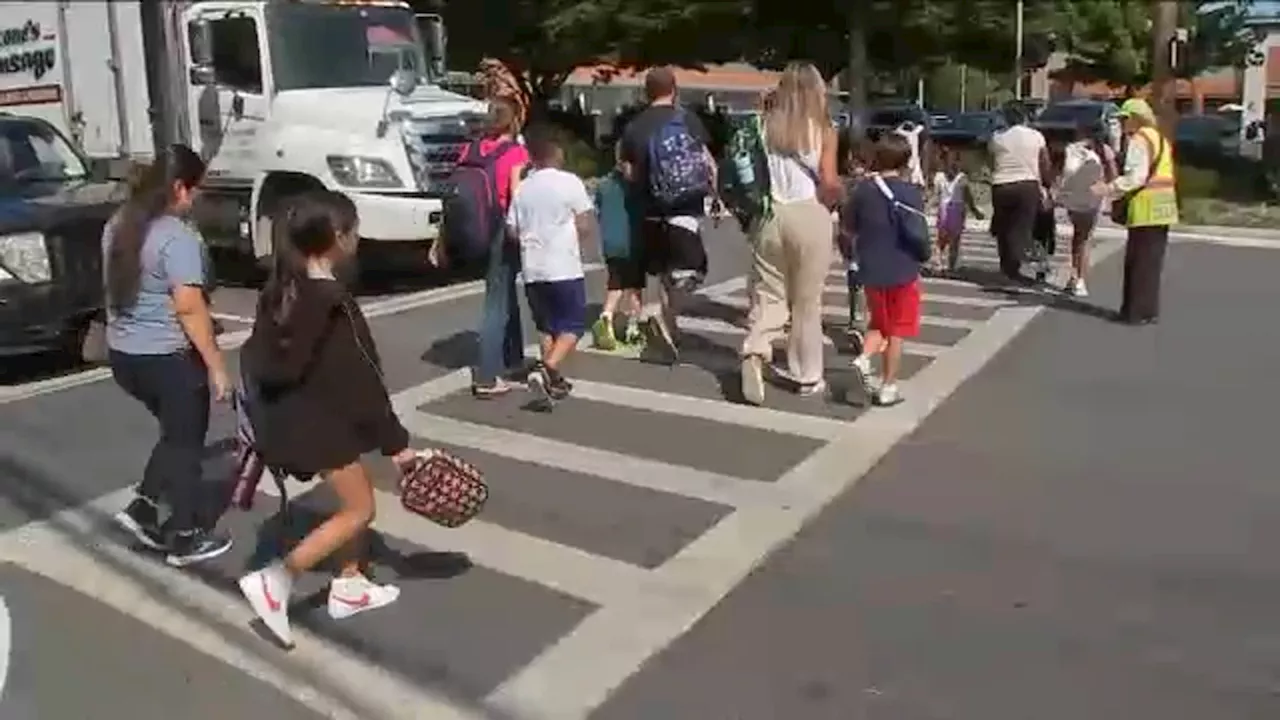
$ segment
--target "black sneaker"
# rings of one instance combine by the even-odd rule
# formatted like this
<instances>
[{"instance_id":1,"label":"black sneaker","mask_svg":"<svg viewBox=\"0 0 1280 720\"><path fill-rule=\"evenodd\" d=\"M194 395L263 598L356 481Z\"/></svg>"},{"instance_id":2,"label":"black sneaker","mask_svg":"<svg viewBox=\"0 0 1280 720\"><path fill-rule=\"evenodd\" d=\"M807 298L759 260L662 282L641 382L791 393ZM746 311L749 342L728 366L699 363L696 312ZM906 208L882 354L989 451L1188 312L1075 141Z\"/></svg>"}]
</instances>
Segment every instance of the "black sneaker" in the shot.
<instances>
[{"instance_id":1,"label":"black sneaker","mask_svg":"<svg viewBox=\"0 0 1280 720\"><path fill-rule=\"evenodd\" d=\"M547 388L547 392L552 399L557 401L565 399L572 393L573 385L562 375L558 373L552 373L550 382Z\"/></svg>"},{"instance_id":2,"label":"black sneaker","mask_svg":"<svg viewBox=\"0 0 1280 720\"><path fill-rule=\"evenodd\" d=\"M116 524L135 538L140 544L149 549L159 551L167 549L163 534L160 529L159 509L155 502L141 496L136 496L126 508L118 512L114 517Z\"/></svg>"},{"instance_id":3,"label":"black sneaker","mask_svg":"<svg viewBox=\"0 0 1280 720\"><path fill-rule=\"evenodd\" d=\"M165 559L168 564L175 567L184 567L199 562L215 558L227 552L232 547L232 540L228 537L205 530L173 534L169 542L169 553Z\"/></svg>"},{"instance_id":4,"label":"black sneaker","mask_svg":"<svg viewBox=\"0 0 1280 720\"><path fill-rule=\"evenodd\" d=\"M553 394L553 381L547 369L542 363L538 363L529 374L527 380L527 387L532 397L532 405L537 409L545 411L552 409L555 398Z\"/></svg>"},{"instance_id":5,"label":"black sneaker","mask_svg":"<svg viewBox=\"0 0 1280 720\"><path fill-rule=\"evenodd\" d=\"M657 363L671 365L677 364L679 360L679 354L673 338L661 319L656 316L651 316L643 323L641 327L645 342L645 359Z\"/></svg>"}]
</instances>

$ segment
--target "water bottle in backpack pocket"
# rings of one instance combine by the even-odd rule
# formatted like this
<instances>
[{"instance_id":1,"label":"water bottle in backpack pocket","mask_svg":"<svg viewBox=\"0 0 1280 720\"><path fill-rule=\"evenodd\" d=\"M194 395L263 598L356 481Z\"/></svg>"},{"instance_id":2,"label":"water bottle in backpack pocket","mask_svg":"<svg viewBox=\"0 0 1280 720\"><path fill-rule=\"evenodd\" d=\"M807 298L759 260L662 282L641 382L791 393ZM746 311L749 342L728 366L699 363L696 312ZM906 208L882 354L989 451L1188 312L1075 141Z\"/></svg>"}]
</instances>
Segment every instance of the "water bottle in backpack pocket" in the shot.
<instances>
[{"instance_id":1,"label":"water bottle in backpack pocket","mask_svg":"<svg viewBox=\"0 0 1280 720\"><path fill-rule=\"evenodd\" d=\"M707 162L703 143L693 135L688 125L685 111L677 110L669 120L653 134L649 141L647 150L649 194L655 206L660 209L676 209L687 203L700 202L712 192L711 168Z\"/></svg>"},{"instance_id":2,"label":"water bottle in backpack pocket","mask_svg":"<svg viewBox=\"0 0 1280 720\"><path fill-rule=\"evenodd\" d=\"M480 141L475 141L469 148L448 180L449 190L443 200L443 215L442 234L447 254L450 258L465 264L480 262L488 256L492 242L502 230L504 219L499 197L497 170L497 162L506 153L516 147L516 143L510 141L502 143L486 154L482 154Z\"/></svg>"},{"instance_id":3,"label":"water bottle in backpack pocket","mask_svg":"<svg viewBox=\"0 0 1280 720\"><path fill-rule=\"evenodd\" d=\"M720 164L719 178L721 199L726 207L736 218L744 232L750 232L755 225L771 217L771 186L766 152L759 117L750 116L736 124Z\"/></svg>"}]
</instances>

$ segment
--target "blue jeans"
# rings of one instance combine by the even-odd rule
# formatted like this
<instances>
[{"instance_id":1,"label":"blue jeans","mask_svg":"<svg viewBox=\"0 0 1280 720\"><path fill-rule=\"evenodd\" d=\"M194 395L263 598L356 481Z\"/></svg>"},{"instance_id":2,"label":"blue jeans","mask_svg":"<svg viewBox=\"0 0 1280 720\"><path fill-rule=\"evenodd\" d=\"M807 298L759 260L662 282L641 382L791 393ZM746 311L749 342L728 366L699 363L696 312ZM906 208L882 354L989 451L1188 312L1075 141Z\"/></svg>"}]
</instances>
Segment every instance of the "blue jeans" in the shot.
<instances>
[{"instance_id":1,"label":"blue jeans","mask_svg":"<svg viewBox=\"0 0 1280 720\"><path fill-rule=\"evenodd\" d=\"M503 238L495 243L491 252L485 280L484 306L479 331L479 353L478 364L473 370L473 384L482 385L492 384L505 371L522 368L525 362L523 329L516 285L516 277L520 270L520 253L517 245Z\"/></svg>"}]
</instances>

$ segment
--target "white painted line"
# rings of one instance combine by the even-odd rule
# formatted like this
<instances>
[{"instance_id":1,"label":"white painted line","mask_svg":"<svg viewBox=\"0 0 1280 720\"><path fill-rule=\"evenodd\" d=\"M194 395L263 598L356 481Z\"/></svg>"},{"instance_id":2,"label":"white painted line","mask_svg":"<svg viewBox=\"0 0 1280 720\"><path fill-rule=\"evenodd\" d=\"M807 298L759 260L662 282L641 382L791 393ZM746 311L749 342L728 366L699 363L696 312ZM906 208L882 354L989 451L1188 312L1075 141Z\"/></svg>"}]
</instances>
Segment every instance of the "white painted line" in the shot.
<instances>
[{"instance_id":1,"label":"white painted line","mask_svg":"<svg viewBox=\"0 0 1280 720\"><path fill-rule=\"evenodd\" d=\"M251 317L215 312L211 312L210 314L213 319L225 322L235 322L235 323L252 325L255 320Z\"/></svg>"},{"instance_id":2,"label":"white painted line","mask_svg":"<svg viewBox=\"0 0 1280 720\"><path fill-rule=\"evenodd\" d=\"M253 613L241 603L197 579L102 537L104 524L84 508L72 513L60 513L56 519L37 522L6 533L0 547L1 558L81 593L273 687L322 716L347 720L364 720L370 717L411 720L427 717L457 720L480 720L484 716L464 708L296 625L294 629L295 648L286 655L268 644L248 625Z\"/></svg>"},{"instance_id":3,"label":"white painted line","mask_svg":"<svg viewBox=\"0 0 1280 720\"><path fill-rule=\"evenodd\" d=\"M653 572L676 586L700 589L677 602L652 596L639 596L600 609L495 690L485 703L526 720L561 720L586 718L653 657L688 631L776 550L795 537L820 510L857 483L894 446L918 427L930 413L1015 337L1045 306L1005 307L961 343L945 362L934 363L913 378L907 401L898 407L867 413L849 425L848 432L787 472L779 481L803 496L785 505L742 508L728 516ZM1095 252L1095 262L1115 251L1114 245Z\"/></svg>"},{"instance_id":4,"label":"white painted line","mask_svg":"<svg viewBox=\"0 0 1280 720\"><path fill-rule=\"evenodd\" d=\"M922 325L963 329L971 329L980 325L988 320L976 320L927 315L922 315L921 320ZM849 318L849 307L840 305L823 305L822 310L822 315L845 319ZM720 304L730 307L741 308L746 308L748 304L747 298L733 297L726 297L715 300Z\"/></svg>"},{"instance_id":5,"label":"white painted line","mask_svg":"<svg viewBox=\"0 0 1280 720\"><path fill-rule=\"evenodd\" d=\"M436 551L463 552L473 563L509 576L522 579L599 605L612 604L632 595L653 592L658 588L649 570L629 563L597 555L477 519L455 529L444 528L403 509L397 495L375 490L377 506L376 530Z\"/></svg>"},{"instance_id":6,"label":"white painted line","mask_svg":"<svg viewBox=\"0 0 1280 720\"><path fill-rule=\"evenodd\" d=\"M692 332L710 333L734 336L745 336L747 332L745 328L719 320L710 318L680 318L678 323L679 329ZM930 357L938 357L949 351L952 347L915 341L905 341L903 350L909 354ZM625 349L609 353L591 348L587 348L583 351L606 355L620 355L624 356L639 355L636 351ZM825 346L832 347L836 345L830 336L824 335L823 340ZM782 344L786 342L786 337L779 337L774 344ZM747 406L730 406L734 407L749 407Z\"/></svg>"},{"instance_id":7,"label":"white painted line","mask_svg":"<svg viewBox=\"0 0 1280 720\"><path fill-rule=\"evenodd\" d=\"M3 702L4 694L12 650L12 625L10 612L4 598L0 595L0 702Z\"/></svg>"},{"instance_id":8,"label":"white painted line","mask_svg":"<svg viewBox=\"0 0 1280 720\"><path fill-rule=\"evenodd\" d=\"M846 430L848 423L820 416L812 416L759 407L732 404L723 400L713 400L603 383L574 379L574 397L630 408L703 419L711 421L783 434L829 440Z\"/></svg>"},{"instance_id":9,"label":"white painted line","mask_svg":"<svg viewBox=\"0 0 1280 720\"><path fill-rule=\"evenodd\" d=\"M1280 239L1272 239L1240 236L1232 237L1179 232L1175 230L1171 235L1172 241L1179 244L1188 243L1209 244L1232 248L1255 249L1280 250Z\"/></svg>"},{"instance_id":10,"label":"white painted line","mask_svg":"<svg viewBox=\"0 0 1280 720\"><path fill-rule=\"evenodd\" d=\"M999 299L983 297L973 297L939 294L926 292L920 297L923 302L943 303L974 308L1000 308L1007 307L1017 304L1006 299Z\"/></svg>"},{"instance_id":11,"label":"white painted line","mask_svg":"<svg viewBox=\"0 0 1280 720\"><path fill-rule=\"evenodd\" d=\"M465 283L421 291L361 305L364 314L369 319L397 314L448 302L483 293L484 281L470 281ZM0 393L0 404L5 404L98 382L111 376L109 368L96 368L91 370L27 384L19 387L11 388L12 392ZM218 339L219 347L225 352L230 352L242 346L250 336L250 330L246 329L223 334ZM592 263L583 267L591 273L604 267L600 264Z\"/></svg>"},{"instance_id":12,"label":"white painted line","mask_svg":"<svg viewBox=\"0 0 1280 720\"><path fill-rule=\"evenodd\" d=\"M743 507L761 504L775 504L786 499L769 484L627 455L489 426L471 423L414 411L401 416L402 421L410 433L424 439L426 443L439 442L463 447L524 462L600 478L650 490L697 499L730 507Z\"/></svg>"}]
</instances>

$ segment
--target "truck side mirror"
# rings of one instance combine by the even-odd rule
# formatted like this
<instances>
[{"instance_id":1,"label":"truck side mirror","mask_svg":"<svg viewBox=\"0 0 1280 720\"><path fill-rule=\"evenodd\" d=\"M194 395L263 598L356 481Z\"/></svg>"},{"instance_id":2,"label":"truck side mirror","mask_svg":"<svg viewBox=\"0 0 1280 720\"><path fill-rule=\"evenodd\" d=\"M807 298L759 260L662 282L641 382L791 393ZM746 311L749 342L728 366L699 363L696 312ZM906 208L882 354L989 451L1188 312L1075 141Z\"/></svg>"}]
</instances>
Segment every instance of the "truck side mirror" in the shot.
<instances>
[{"instance_id":1,"label":"truck side mirror","mask_svg":"<svg viewBox=\"0 0 1280 720\"><path fill-rule=\"evenodd\" d=\"M443 19L438 14L419 14L417 17L431 71L432 76L436 78L443 78L447 71L446 54L447 36Z\"/></svg>"},{"instance_id":2,"label":"truck side mirror","mask_svg":"<svg viewBox=\"0 0 1280 720\"><path fill-rule=\"evenodd\" d=\"M195 65L190 70L189 78L191 86L205 86L215 84L216 80L215 71L211 66L205 65Z\"/></svg>"},{"instance_id":3,"label":"truck side mirror","mask_svg":"<svg viewBox=\"0 0 1280 720\"><path fill-rule=\"evenodd\" d=\"M207 20L198 18L190 22L188 28L189 41L191 49L191 63L196 66L211 66L213 62L213 31L212 24Z\"/></svg>"}]
</instances>

